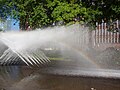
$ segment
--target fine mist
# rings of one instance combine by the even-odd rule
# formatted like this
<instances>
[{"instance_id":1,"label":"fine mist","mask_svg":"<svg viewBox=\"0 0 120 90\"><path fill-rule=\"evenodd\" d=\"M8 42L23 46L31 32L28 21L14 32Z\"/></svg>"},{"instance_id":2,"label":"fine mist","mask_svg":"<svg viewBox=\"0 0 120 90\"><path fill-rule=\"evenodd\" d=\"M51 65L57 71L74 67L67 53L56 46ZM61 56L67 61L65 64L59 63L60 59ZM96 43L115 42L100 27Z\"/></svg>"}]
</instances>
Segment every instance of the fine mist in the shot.
<instances>
[{"instance_id":1,"label":"fine mist","mask_svg":"<svg viewBox=\"0 0 120 90\"><path fill-rule=\"evenodd\" d=\"M13 51L22 52L20 51L24 52L29 51L29 52L33 51L40 50L49 58L56 59L61 59L67 61L65 60L76 62L74 61L79 62L80 60L81 65L84 66L96 66L93 61L89 60L89 57L85 55L85 53L84 52L90 49L89 40L89 29L86 27L82 27L82 26L78 24L73 24L75 25L67 26L61 26L51 27L43 29L38 29L33 31L29 31L13 32L9 32L1 33L0 36L0 40L9 48Z\"/></svg>"}]
</instances>

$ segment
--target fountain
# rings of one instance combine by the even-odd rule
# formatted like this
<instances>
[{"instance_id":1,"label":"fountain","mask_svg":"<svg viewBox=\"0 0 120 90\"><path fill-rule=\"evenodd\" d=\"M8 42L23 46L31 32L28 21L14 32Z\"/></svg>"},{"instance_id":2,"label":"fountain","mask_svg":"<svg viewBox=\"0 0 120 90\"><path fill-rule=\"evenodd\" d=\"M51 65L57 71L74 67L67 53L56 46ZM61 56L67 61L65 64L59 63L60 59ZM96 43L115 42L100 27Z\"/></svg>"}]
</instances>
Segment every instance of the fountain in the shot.
<instances>
[{"instance_id":1,"label":"fountain","mask_svg":"<svg viewBox=\"0 0 120 90\"><path fill-rule=\"evenodd\" d=\"M37 65L49 62L50 61L48 57L44 54L44 51L48 52L47 48L48 49L52 49L53 51L57 50L61 52L62 56L70 56L70 53L68 52L67 53L65 52L69 50L71 52L78 52L82 57L86 58L84 54L80 51L76 50L82 48L86 49L86 46L88 42L84 43L82 42L84 41L78 39L83 37L83 35L82 34L85 33L86 30L79 30L79 26L78 25L72 25L74 26L64 27L64 26L62 27L48 28L44 30L41 30L39 29L35 31L25 32L11 32L1 33L0 38L1 42L5 44L8 47L1 56L0 59L1 59L1 63L2 65L15 63L17 59L18 58L19 58L29 66L30 65ZM78 44L82 43L81 45L85 46L83 47ZM72 57L76 57L73 55L72 55ZM72 28L75 27L77 26L77 28ZM19 62L20 61L16 62L19 63ZM81 34L82 31L83 33ZM79 56L78 54L77 57ZM72 54L74 53L71 53Z\"/></svg>"},{"instance_id":2,"label":"fountain","mask_svg":"<svg viewBox=\"0 0 120 90\"><path fill-rule=\"evenodd\" d=\"M0 61L2 65L4 65L19 64L21 60L22 61L29 66L33 66L35 65L39 66L40 64L44 64L48 63L49 64L45 67L41 68L40 67L36 69L36 67L31 69L33 73L28 75L28 74L22 78L16 83L11 85L8 90L33 90L34 87L37 90L41 89L54 90L111 90L116 89L114 90L119 90L120 86L119 84L120 80L119 62L118 64L117 62L118 67L117 70L112 69L110 68L106 68L108 66L112 64L105 65L106 61L102 59L97 61L89 55L96 55L93 57L100 57L97 59L101 58L101 56L97 56L97 52L92 49L89 40L89 32L88 28L83 28L79 25L74 25L65 27L65 26L51 28L41 29L37 29L36 31L22 32L12 32L0 33L0 45L4 48L0 48L1 50L0 55L1 61ZM15 72L18 71L16 76L20 77L22 77L18 75L24 72L21 71L27 72L25 71L30 67L27 67L27 69L21 68L20 69L22 70L13 70L11 74L7 76L11 76L17 73ZM105 68L103 68L101 61L104 62ZM5 71L8 75L9 69ZM101 51L99 55L101 55ZM109 56L107 53L107 57ZM33 82L33 84L30 83Z\"/></svg>"}]
</instances>

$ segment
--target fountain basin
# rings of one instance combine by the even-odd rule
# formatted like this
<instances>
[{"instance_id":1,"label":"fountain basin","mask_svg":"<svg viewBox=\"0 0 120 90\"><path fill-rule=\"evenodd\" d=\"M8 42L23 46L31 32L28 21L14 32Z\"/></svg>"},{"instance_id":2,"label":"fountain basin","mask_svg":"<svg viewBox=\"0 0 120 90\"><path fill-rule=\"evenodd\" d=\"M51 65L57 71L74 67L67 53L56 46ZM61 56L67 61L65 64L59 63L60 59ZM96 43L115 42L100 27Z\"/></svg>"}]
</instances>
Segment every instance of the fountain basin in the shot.
<instances>
[{"instance_id":1,"label":"fountain basin","mask_svg":"<svg viewBox=\"0 0 120 90\"><path fill-rule=\"evenodd\" d=\"M92 67L86 67L86 66L84 67L79 65L78 61L76 65L75 61L74 63L70 61L52 61L52 63L50 64L47 65L49 66L40 69L40 71L39 69L40 73L54 75L68 76L83 77L100 78L116 79L120 79L120 70L109 69L105 69L101 68L102 69L98 68L95 68L91 66Z\"/></svg>"},{"instance_id":2,"label":"fountain basin","mask_svg":"<svg viewBox=\"0 0 120 90\"><path fill-rule=\"evenodd\" d=\"M55 64L52 64L45 68L40 69L39 72L39 73L48 77L48 79L51 79L52 77L53 82L55 82L59 83L62 89L59 90L119 90L120 86L120 72L119 70L105 69L97 69L90 67L92 68L86 68L75 65L77 66L75 67L72 62L72 65L64 64L62 64L67 62L61 61L63 62L59 61L54 61L53 63ZM57 90L56 88L55 90Z\"/></svg>"},{"instance_id":3,"label":"fountain basin","mask_svg":"<svg viewBox=\"0 0 120 90\"><path fill-rule=\"evenodd\" d=\"M72 63L66 64L66 61L54 61L49 65L45 67L40 68L40 67L31 68L27 66L7 66L1 67L1 71L0 78L1 76L0 86L1 84L0 89L3 88L5 88L5 90L118 90L120 89L120 85L119 70L112 70L100 69L81 67L76 65ZM2 82L3 80L3 84ZM53 63L55 64L52 64Z\"/></svg>"}]
</instances>

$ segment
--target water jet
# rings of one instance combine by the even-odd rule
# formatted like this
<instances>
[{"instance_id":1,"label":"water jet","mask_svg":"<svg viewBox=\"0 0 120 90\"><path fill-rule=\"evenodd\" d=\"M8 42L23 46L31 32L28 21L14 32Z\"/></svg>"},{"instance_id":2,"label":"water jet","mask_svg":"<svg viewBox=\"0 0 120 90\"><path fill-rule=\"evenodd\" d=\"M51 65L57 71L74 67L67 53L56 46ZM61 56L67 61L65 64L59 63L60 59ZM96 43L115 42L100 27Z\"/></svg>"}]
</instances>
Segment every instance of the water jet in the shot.
<instances>
[{"instance_id":1,"label":"water jet","mask_svg":"<svg viewBox=\"0 0 120 90\"><path fill-rule=\"evenodd\" d=\"M8 49L4 51L4 52L0 58L1 60L1 64L3 64L3 65L7 63L14 62L16 59L18 57L29 66L30 65L36 64L36 65L48 62L50 61L49 58L43 53L50 51L49 49L51 49L53 51L57 50L61 52L62 57L68 56L72 57L76 58L75 57L80 55L80 57L86 58L86 57L83 53L82 55L82 51L77 51L77 49L84 48L83 50L85 50L88 43L87 39L90 38L86 36L88 36L88 32L86 28L83 29L85 30L80 30L79 27L79 25L75 25L66 27L65 26L59 27L49 28L42 30L39 29L35 31L25 32L11 32L1 33L0 38L1 42L5 44L8 48ZM73 55L72 55L73 53L70 54L70 52L74 52L76 53ZM85 41L81 40L84 39L85 39ZM86 34L82 34L85 33L86 31ZM78 55L77 55L78 53L80 54ZM74 56L75 54L76 54L76 56ZM81 42L81 46L80 44ZM92 64L92 61L91 62Z\"/></svg>"},{"instance_id":2,"label":"water jet","mask_svg":"<svg viewBox=\"0 0 120 90\"><path fill-rule=\"evenodd\" d=\"M96 52L90 48L89 38L89 33L88 28L82 28L81 29L79 25L74 25L72 26L64 27L66 26L43 29L43 30L39 29L35 31L25 32L12 32L2 33L0 36L1 43L2 47L5 46L3 47L5 48L0 48L2 53L0 53L2 60L2 64L6 65L7 64L18 63L23 59L24 62L29 65L35 65L39 66L39 63L45 63L50 60L51 61L46 67L40 68L37 67L37 70L33 68L31 69L35 72L26 76L20 80L15 84L13 84L11 88L17 88L24 87L28 89L29 90L30 88L31 87L35 87L37 81L38 90L42 88L50 90L58 90L62 88L61 90L99 90L113 90L113 87L115 90L119 90L120 86L119 84L120 80L120 76L119 65L118 63L116 67L112 68L106 67L112 65L107 62L112 62L104 60L104 58L100 60L104 63L99 63L99 58L103 57L101 56L103 52ZM99 57L98 59L94 60L94 58L90 58L89 53L95 57ZM30 85L29 80L35 84ZM109 57L109 53L105 58L108 56L110 60L113 59ZM24 84L30 86L30 87L25 87ZM20 60L16 61L17 56ZM23 70L17 70L17 71L21 71L19 73ZM105 67L103 69L103 66L107 66ZM13 58L14 59L9 59L9 58ZM26 69L22 69L25 70L26 73ZM116 71L115 69L117 67ZM113 51L108 51L111 52Z\"/></svg>"}]
</instances>

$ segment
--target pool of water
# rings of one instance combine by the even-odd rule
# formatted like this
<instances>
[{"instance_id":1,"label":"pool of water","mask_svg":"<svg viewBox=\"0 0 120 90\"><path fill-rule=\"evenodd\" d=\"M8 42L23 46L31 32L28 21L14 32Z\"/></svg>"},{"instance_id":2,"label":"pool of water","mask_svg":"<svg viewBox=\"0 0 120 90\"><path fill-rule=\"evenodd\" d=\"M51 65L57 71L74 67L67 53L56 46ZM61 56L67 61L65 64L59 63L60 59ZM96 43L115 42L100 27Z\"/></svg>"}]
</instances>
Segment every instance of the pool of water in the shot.
<instances>
[{"instance_id":1,"label":"pool of water","mask_svg":"<svg viewBox=\"0 0 120 90\"><path fill-rule=\"evenodd\" d=\"M27 66L0 66L0 90L120 90L120 79L118 78L112 78L96 77L89 76L89 72L88 75L87 76L83 75L83 76L76 75L76 76L71 74L74 73L74 70L74 69L68 70L68 69L64 67L60 68L54 66L41 68L42 67L35 67L31 68ZM82 69L82 71L80 70L75 71L76 72L81 73L87 69ZM67 71L68 72L72 72L73 73L66 74L63 73ZM94 75L96 75L97 71L96 72L95 70ZM64 74L59 74L59 72L62 73ZM62 69L61 71L59 70ZM89 69L87 70L89 71ZM108 74L107 72L106 74ZM58 71L55 71L56 70Z\"/></svg>"}]
</instances>

